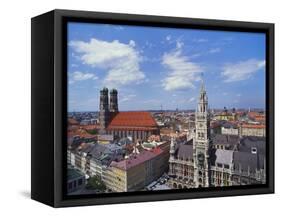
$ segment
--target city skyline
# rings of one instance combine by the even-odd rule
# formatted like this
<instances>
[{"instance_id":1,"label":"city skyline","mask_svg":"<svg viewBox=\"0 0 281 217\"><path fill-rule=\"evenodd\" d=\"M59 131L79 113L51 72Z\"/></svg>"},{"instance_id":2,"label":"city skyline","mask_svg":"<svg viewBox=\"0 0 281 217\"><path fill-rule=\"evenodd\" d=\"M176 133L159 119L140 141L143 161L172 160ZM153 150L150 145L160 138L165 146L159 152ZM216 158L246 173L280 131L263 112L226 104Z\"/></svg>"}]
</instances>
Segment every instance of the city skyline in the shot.
<instances>
[{"instance_id":1,"label":"city skyline","mask_svg":"<svg viewBox=\"0 0 281 217\"><path fill-rule=\"evenodd\" d=\"M194 109L198 100L198 89L200 85L200 77L203 72L211 108L217 109L225 106L229 108L264 108L265 104L265 35L261 33L247 33L167 28L145 27L97 24L68 23L68 111L99 111L99 90L105 86L109 88L117 88L119 92L119 102L120 110L161 110L173 110L177 109L182 110Z\"/></svg>"}]
</instances>

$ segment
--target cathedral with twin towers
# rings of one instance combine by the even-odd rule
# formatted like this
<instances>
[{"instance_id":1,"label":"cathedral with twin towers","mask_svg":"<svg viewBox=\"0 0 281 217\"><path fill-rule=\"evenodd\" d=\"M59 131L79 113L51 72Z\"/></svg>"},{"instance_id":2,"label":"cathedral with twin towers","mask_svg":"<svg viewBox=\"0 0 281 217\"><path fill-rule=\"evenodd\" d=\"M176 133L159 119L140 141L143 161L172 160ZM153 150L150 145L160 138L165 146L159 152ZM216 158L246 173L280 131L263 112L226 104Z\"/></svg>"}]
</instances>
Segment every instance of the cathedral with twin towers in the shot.
<instances>
[{"instance_id":1,"label":"cathedral with twin towers","mask_svg":"<svg viewBox=\"0 0 281 217\"><path fill-rule=\"evenodd\" d=\"M152 116L150 112L144 111L119 111L118 106L118 91L115 89L110 90L110 93L106 87L100 90L100 102L99 121L100 125L99 134L111 135L115 138L121 138L130 137L133 142L142 141L146 140L151 135L159 134L159 128L156 122Z\"/></svg>"}]
</instances>

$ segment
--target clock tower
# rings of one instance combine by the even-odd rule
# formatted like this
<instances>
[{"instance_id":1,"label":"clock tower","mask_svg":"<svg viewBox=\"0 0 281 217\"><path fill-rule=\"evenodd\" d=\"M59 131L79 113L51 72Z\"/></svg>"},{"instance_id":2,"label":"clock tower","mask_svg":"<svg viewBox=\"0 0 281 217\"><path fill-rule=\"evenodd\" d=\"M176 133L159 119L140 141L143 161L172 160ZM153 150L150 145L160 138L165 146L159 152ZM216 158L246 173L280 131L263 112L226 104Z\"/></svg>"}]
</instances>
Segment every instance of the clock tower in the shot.
<instances>
[{"instance_id":1,"label":"clock tower","mask_svg":"<svg viewBox=\"0 0 281 217\"><path fill-rule=\"evenodd\" d=\"M210 181L210 167L209 163L210 129L210 124L208 108L208 100L203 79L202 80L198 104L195 115L195 136L193 146L194 171L194 179L195 187L209 187Z\"/></svg>"}]
</instances>

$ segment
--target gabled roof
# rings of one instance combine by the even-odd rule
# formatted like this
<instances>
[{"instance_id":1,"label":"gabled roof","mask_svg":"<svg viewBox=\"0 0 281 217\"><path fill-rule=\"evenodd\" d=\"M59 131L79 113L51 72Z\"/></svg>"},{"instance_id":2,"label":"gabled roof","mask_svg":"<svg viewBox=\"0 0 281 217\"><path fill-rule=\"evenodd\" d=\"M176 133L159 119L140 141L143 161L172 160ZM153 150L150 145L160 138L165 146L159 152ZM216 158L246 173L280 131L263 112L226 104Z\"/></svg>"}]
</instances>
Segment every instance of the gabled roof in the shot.
<instances>
[{"instance_id":1,"label":"gabled roof","mask_svg":"<svg viewBox=\"0 0 281 217\"><path fill-rule=\"evenodd\" d=\"M154 119L149 112L143 112L132 111L128 112L120 112L115 115L112 119L108 126L108 128L121 127L157 127L157 124Z\"/></svg>"},{"instance_id":2,"label":"gabled roof","mask_svg":"<svg viewBox=\"0 0 281 217\"><path fill-rule=\"evenodd\" d=\"M215 154L216 156L216 163L227 164L227 165L231 165L233 160L233 151L231 150L225 150L217 149Z\"/></svg>"},{"instance_id":3,"label":"gabled roof","mask_svg":"<svg viewBox=\"0 0 281 217\"><path fill-rule=\"evenodd\" d=\"M212 138L212 141L214 145L217 144L221 144L230 145L231 147L237 144L238 144L239 140L239 136L235 135L231 135L219 134L213 134L211 140Z\"/></svg>"},{"instance_id":4,"label":"gabled roof","mask_svg":"<svg viewBox=\"0 0 281 217\"><path fill-rule=\"evenodd\" d=\"M246 152L234 152L233 160L234 162L234 168L235 170L239 170L240 167L244 172L248 171L249 168L250 172L254 173L257 168L257 170L262 169L264 169L264 160L265 156L260 154L254 154Z\"/></svg>"},{"instance_id":5,"label":"gabled roof","mask_svg":"<svg viewBox=\"0 0 281 217\"><path fill-rule=\"evenodd\" d=\"M265 155L266 151L266 141L265 137L246 136L245 136L240 141L239 151L244 152L252 153L251 152L251 150L253 147L256 148L258 153L261 154Z\"/></svg>"},{"instance_id":6,"label":"gabled roof","mask_svg":"<svg viewBox=\"0 0 281 217\"><path fill-rule=\"evenodd\" d=\"M193 139L191 139L191 140L178 143L177 142L176 153L177 158L187 160L187 159L189 160L193 159Z\"/></svg>"}]
</instances>

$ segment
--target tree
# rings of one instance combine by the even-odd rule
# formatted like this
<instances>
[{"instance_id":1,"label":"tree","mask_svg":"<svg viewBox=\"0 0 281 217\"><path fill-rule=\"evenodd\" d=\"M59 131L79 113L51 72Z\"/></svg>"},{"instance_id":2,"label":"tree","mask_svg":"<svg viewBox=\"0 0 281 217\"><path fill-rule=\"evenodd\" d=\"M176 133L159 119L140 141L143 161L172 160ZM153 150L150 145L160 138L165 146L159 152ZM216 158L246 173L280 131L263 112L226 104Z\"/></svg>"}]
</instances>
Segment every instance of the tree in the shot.
<instances>
[{"instance_id":1,"label":"tree","mask_svg":"<svg viewBox=\"0 0 281 217\"><path fill-rule=\"evenodd\" d=\"M105 191L106 189L106 187L104 183L99 176L92 176L94 177L90 177L88 180L86 187L87 189L96 190Z\"/></svg>"},{"instance_id":2,"label":"tree","mask_svg":"<svg viewBox=\"0 0 281 217\"><path fill-rule=\"evenodd\" d=\"M94 129L89 129L91 130L87 130L88 133L93 135L97 135L98 134L98 130Z\"/></svg>"}]
</instances>

